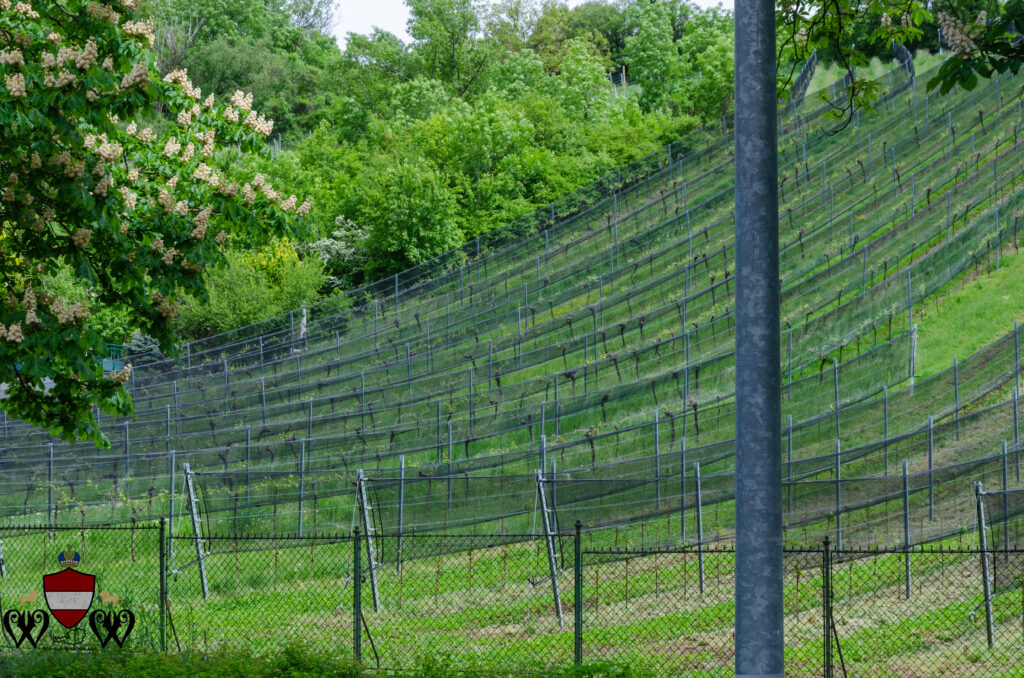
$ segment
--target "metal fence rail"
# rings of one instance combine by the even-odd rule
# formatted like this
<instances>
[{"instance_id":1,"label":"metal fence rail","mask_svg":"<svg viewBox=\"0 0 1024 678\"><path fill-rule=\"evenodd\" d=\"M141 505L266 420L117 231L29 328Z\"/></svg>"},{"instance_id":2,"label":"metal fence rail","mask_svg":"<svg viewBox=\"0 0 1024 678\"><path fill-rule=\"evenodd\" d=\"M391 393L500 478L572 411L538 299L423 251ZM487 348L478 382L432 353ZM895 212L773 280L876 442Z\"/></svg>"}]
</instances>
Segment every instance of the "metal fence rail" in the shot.
<instances>
[{"instance_id":1,"label":"metal fence rail","mask_svg":"<svg viewBox=\"0 0 1024 678\"><path fill-rule=\"evenodd\" d=\"M638 675L728 676L733 663L734 550L696 540L667 548L637 548L608 532L564 532L547 539L539 535L422 535L346 534L309 536L209 535L202 542L208 599L196 561L165 571L167 543L163 522L132 527L0 527L0 592L5 650L29 652L41 649L95 650L113 626L114 641L126 648L179 652L241 646L255 653L276 651L298 641L322 651L357 658L371 671L414 672L428 664L466 673L486 669L525 675L608 661L630 665ZM975 547L973 537L929 548L838 550L826 538L820 547L785 549L784 565L787 675L796 676L984 676L1013 674L1024 660L1024 548ZM42 577L67 569L57 559L81 555L73 570L96 578L88 616L69 629L50 616L54 600Z\"/></svg>"}]
</instances>

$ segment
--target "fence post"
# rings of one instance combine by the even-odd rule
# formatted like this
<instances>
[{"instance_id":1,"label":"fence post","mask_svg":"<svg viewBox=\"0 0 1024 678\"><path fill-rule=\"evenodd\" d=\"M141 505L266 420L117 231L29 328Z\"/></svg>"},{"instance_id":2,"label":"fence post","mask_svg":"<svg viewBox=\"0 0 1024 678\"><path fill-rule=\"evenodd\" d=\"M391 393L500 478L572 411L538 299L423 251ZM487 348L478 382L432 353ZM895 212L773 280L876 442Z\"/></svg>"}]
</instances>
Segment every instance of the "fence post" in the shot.
<instances>
[{"instance_id":1,"label":"fence post","mask_svg":"<svg viewBox=\"0 0 1024 678\"><path fill-rule=\"evenodd\" d=\"M441 401L439 398L436 402L436 417L437 451L437 462L439 465L442 461L442 444L441 421Z\"/></svg>"},{"instance_id":2,"label":"fence post","mask_svg":"<svg viewBox=\"0 0 1024 678\"><path fill-rule=\"evenodd\" d=\"M361 662L361 582L362 577L361 566L361 551L360 528L355 526L352 533L353 581L353 653L356 662Z\"/></svg>"},{"instance_id":3,"label":"fence post","mask_svg":"<svg viewBox=\"0 0 1024 678\"><path fill-rule=\"evenodd\" d=\"M300 463L299 476L298 499L298 536L303 537L303 519L304 497L304 482L306 466L306 439L303 439L300 444Z\"/></svg>"},{"instance_id":4,"label":"fence post","mask_svg":"<svg viewBox=\"0 0 1024 678\"><path fill-rule=\"evenodd\" d=\"M686 466L686 438L684 434L681 439L680 452L681 461L680 496L680 512L681 540L686 541L686 513L685 506L686 484L685 472Z\"/></svg>"},{"instance_id":5,"label":"fence post","mask_svg":"<svg viewBox=\"0 0 1024 678\"><path fill-rule=\"evenodd\" d=\"M823 639L823 654L824 678L832 678L833 674L832 665L832 638L830 625L831 617L832 594L831 579L831 557L829 537L825 534L822 544L822 561Z\"/></svg>"},{"instance_id":6,"label":"fence post","mask_svg":"<svg viewBox=\"0 0 1024 678\"><path fill-rule=\"evenodd\" d=\"M583 654L582 645L583 617L583 582L581 548L581 523L578 519L575 523L574 557L574 664L581 667Z\"/></svg>"},{"instance_id":7,"label":"fence post","mask_svg":"<svg viewBox=\"0 0 1024 678\"><path fill-rule=\"evenodd\" d=\"M653 422L654 430L654 462L655 484L655 489L656 509L660 511L661 505L660 467L660 459L659 454L660 450L659 439L659 418L658 411L655 409Z\"/></svg>"},{"instance_id":8,"label":"fence post","mask_svg":"<svg viewBox=\"0 0 1024 678\"><path fill-rule=\"evenodd\" d=\"M125 468L126 486L127 484L127 479L130 475L130 438L129 423L127 420L124 425L124 436L125 458Z\"/></svg>"},{"instance_id":9,"label":"fence post","mask_svg":"<svg viewBox=\"0 0 1024 678\"><path fill-rule=\"evenodd\" d=\"M1003 540L1004 560L1009 561L1009 531L1008 533L1009 521L1008 490L1008 458L1007 441L1003 439L1001 449L1002 492L1003 524Z\"/></svg>"},{"instance_id":10,"label":"fence post","mask_svg":"<svg viewBox=\"0 0 1024 678\"><path fill-rule=\"evenodd\" d=\"M834 469L835 467L835 505L836 527L836 545L837 549L842 549L842 521L841 478L841 449L840 440L836 437L835 442Z\"/></svg>"},{"instance_id":11,"label":"fence post","mask_svg":"<svg viewBox=\"0 0 1024 678\"><path fill-rule=\"evenodd\" d=\"M916 377L916 350L918 335L917 324L912 324L911 343L910 368L910 395L914 395L914 388Z\"/></svg>"},{"instance_id":12,"label":"fence post","mask_svg":"<svg viewBox=\"0 0 1024 678\"><path fill-rule=\"evenodd\" d=\"M792 401L792 327L788 331L788 359L787 396L787 401L791 403Z\"/></svg>"},{"instance_id":13,"label":"fence post","mask_svg":"<svg viewBox=\"0 0 1024 678\"><path fill-rule=\"evenodd\" d=\"M453 446L452 422L449 420L447 423L447 464L446 468L447 486L447 493L448 509L451 510L452 500L452 468Z\"/></svg>"},{"instance_id":14,"label":"fence post","mask_svg":"<svg viewBox=\"0 0 1024 678\"><path fill-rule=\"evenodd\" d=\"M1019 347L1019 326L1017 321L1014 321L1014 381L1015 387L1019 392L1020 386L1020 370Z\"/></svg>"},{"instance_id":15,"label":"fence post","mask_svg":"<svg viewBox=\"0 0 1024 678\"><path fill-rule=\"evenodd\" d=\"M954 356L953 361L954 410L955 428L957 442L960 438L959 398L958 373L958 361L956 356Z\"/></svg>"},{"instance_id":16,"label":"fence post","mask_svg":"<svg viewBox=\"0 0 1024 678\"><path fill-rule=\"evenodd\" d=\"M703 598L705 591L703 540L702 507L701 494L700 462L694 464L697 519L697 542L698 556L699 578L700 593Z\"/></svg>"},{"instance_id":17,"label":"fence post","mask_svg":"<svg viewBox=\"0 0 1024 678\"><path fill-rule=\"evenodd\" d=\"M53 482L54 460L53 443L49 443L48 468L48 521L51 531L54 526L55 521L54 518L53 493Z\"/></svg>"},{"instance_id":18,"label":"fence post","mask_svg":"<svg viewBox=\"0 0 1024 678\"><path fill-rule=\"evenodd\" d=\"M403 539L404 496L405 492L405 455L399 456L399 486L398 509L396 551L396 573L401 574L401 562Z\"/></svg>"},{"instance_id":19,"label":"fence post","mask_svg":"<svg viewBox=\"0 0 1024 678\"><path fill-rule=\"evenodd\" d=\"M193 476L189 463L184 463L183 468L188 494L192 520L192 524L197 555L197 560L200 576L202 593L204 600L209 599L209 592L204 559L206 554L202 543L199 516L194 487Z\"/></svg>"},{"instance_id":20,"label":"fence post","mask_svg":"<svg viewBox=\"0 0 1024 678\"><path fill-rule=\"evenodd\" d=\"M167 547L169 559L173 560L174 513L175 479L175 457L176 451L171 448L169 460L170 469L169 476L169 496L168 519L168 538Z\"/></svg>"},{"instance_id":21,"label":"fence post","mask_svg":"<svg viewBox=\"0 0 1024 678\"><path fill-rule=\"evenodd\" d=\"M934 476L933 453L933 416L928 416L928 467L929 489L929 521L934 521Z\"/></svg>"},{"instance_id":22,"label":"fence post","mask_svg":"<svg viewBox=\"0 0 1024 678\"><path fill-rule=\"evenodd\" d=\"M1018 407L1019 389L1015 388L1013 391L1013 419L1014 433L1015 455L1016 479L1019 483L1020 479L1020 450L1019 427L1019 412Z\"/></svg>"},{"instance_id":23,"label":"fence post","mask_svg":"<svg viewBox=\"0 0 1024 678\"><path fill-rule=\"evenodd\" d=\"M787 514L792 512L793 479L792 456L792 449L793 427L792 415L787 415L787 506Z\"/></svg>"},{"instance_id":24,"label":"fence post","mask_svg":"<svg viewBox=\"0 0 1024 678\"><path fill-rule=\"evenodd\" d=\"M983 584L983 591L986 619L987 644L990 649L994 647L993 621L991 595L991 586L987 553L987 541L983 499L984 493L981 481L975 481L976 504Z\"/></svg>"},{"instance_id":25,"label":"fence post","mask_svg":"<svg viewBox=\"0 0 1024 678\"><path fill-rule=\"evenodd\" d=\"M889 455L888 424L888 391L887 384L883 386L883 439L885 475L888 476Z\"/></svg>"},{"instance_id":26,"label":"fence post","mask_svg":"<svg viewBox=\"0 0 1024 678\"><path fill-rule=\"evenodd\" d=\"M908 459L903 459L903 505L904 549L905 583L905 597L909 600L911 593L911 574L910 549L910 532L909 509L909 484Z\"/></svg>"},{"instance_id":27,"label":"fence post","mask_svg":"<svg viewBox=\"0 0 1024 678\"><path fill-rule=\"evenodd\" d=\"M166 562L165 543L166 523L165 518L161 517L159 521L159 538L158 543L159 565L159 599L158 608L159 614L160 646L161 652L167 652L166 635L166 587L167 583L166 576Z\"/></svg>"},{"instance_id":28,"label":"fence post","mask_svg":"<svg viewBox=\"0 0 1024 678\"><path fill-rule=\"evenodd\" d=\"M250 479L251 453L251 433L250 426L246 425L246 506L250 506L250 488L251 484Z\"/></svg>"},{"instance_id":29,"label":"fence post","mask_svg":"<svg viewBox=\"0 0 1024 678\"><path fill-rule=\"evenodd\" d=\"M839 389L838 363L836 358L833 358L834 390L835 422L835 436L837 439L841 437L840 430L840 412Z\"/></svg>"}]
</instances>

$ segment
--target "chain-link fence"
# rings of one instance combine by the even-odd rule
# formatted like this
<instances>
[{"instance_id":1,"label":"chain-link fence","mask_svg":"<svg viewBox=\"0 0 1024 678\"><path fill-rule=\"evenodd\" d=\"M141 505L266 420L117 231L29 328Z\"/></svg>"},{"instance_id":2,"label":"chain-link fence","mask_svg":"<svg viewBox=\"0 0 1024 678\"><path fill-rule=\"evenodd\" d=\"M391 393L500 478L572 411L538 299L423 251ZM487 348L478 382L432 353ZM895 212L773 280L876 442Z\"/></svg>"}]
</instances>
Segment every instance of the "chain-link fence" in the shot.
<instances>
[{"instance_id":1,"label":"chain-link fence","mask_svg":"<svg viewBox=\"0 0 1024 678\"><path fill-rule=\"evenodd\" d=\"M7 650L62 649L93 650L110 645L175 652L243 647L254 653L275 652L297 640L321 651L360 659L369 671L416 672L429 665L455 672L494 671L518 675L541 674L577 664L629 664L638 675L731 676L734 650L734 549L697 540L664 549L639 548L612 533L575 531L546 538L478 535L323 535L312 537L229 535L168 542L163 524L123 528L0 528L3 645ZM1024 548L998 548L963 537L938 547L891 550L837 550L826 538L820 547L784 550L784 603L787 676L1016 676L1024 656ZM169 547L195 555L192 562L165 572Z\"/></svg>"}]
</instances>

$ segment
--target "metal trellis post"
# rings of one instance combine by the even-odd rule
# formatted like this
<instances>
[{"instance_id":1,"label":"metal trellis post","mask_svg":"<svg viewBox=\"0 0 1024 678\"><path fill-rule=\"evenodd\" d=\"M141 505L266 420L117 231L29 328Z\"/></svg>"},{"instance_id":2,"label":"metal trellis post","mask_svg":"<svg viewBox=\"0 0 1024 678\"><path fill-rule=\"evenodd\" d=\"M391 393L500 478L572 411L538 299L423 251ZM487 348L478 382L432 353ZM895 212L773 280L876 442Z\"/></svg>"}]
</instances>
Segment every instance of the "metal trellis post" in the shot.
<instances>
[{"instance_id":1,"label":"metal trellis post","mask_svg":"<svg viewBox=\"0 0 1024 678\"><path fill-rule=\"evenodd\" d=\"M549 512L543 486L544 482L542 472L539 468L536 472L536 481L539 494L543 526L549 566L549 571L559 626L564 629L564 621L561 604L557 574L557 563L555 551L554 535L551 524Z\"/></svg>"},{"instance_id":2,"label":"metal trellis post","mask_svg":"<svg viewBox=\"0 0 1024 678\"><path fill-rule=\"evenodd\" d=\"M209 599L209 592L205 566L205 551L203 547L200 528L200 522L194 487L193 472L191 471L190 464L186 462L183 465L184 476L189 500L193 531L197 557L197 562L200 574L202 592L204 599Z\"/></svg>"}]
</instances>

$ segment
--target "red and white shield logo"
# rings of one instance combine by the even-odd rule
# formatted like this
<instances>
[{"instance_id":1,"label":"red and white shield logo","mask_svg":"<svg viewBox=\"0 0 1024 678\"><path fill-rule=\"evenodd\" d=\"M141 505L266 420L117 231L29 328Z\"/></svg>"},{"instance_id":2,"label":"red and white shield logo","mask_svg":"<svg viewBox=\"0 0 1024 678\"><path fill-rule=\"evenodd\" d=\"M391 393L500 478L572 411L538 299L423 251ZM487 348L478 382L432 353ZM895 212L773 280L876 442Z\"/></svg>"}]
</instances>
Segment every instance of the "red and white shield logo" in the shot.
<instances>
[{"instance_id":1,"label":"red and white shield logo","mask_svg":"<svg viewBox=\"0 0 1024 678\"><path fill-rule=\"evenodd\" d=\"M69 568L43 577L43 587L47 604L55 619L70 630L84 618L90 607L94 596L95 576L81 573Z\"/></svg>"}]
</instances>

